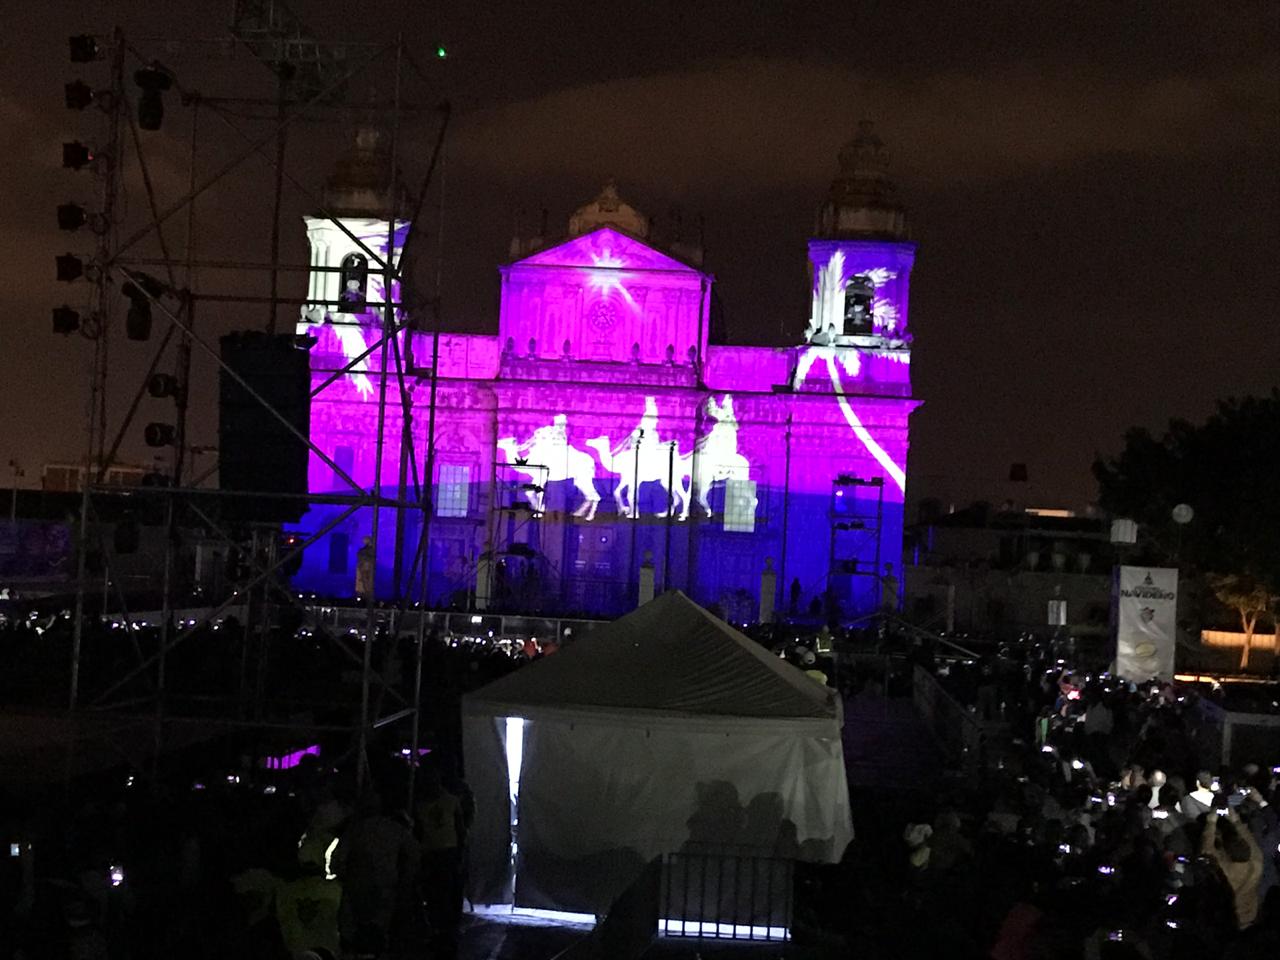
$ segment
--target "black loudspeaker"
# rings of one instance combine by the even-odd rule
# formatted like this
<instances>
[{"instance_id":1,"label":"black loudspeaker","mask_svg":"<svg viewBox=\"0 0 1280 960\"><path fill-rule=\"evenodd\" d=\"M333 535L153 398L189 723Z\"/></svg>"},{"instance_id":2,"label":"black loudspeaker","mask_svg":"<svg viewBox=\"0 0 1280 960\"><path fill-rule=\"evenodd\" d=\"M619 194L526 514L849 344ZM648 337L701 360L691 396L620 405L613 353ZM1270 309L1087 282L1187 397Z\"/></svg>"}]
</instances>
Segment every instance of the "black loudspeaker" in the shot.
<instances>
[{"instance_id":1,"label":"black loudspeaker","mask_svg":"<svg viewBox=\"0 0 1280 960\"><path fill-rule=\"evenodd\" d=\"M306 494L307 486L308 449L305 442L291 431L225 369L220 370L219 437L219 463L220 485L223 490L262 493L262 497L228 498L226 514L240 520L270 522L296 522L306 510L305 500L269 496L273 494ZM303 437L309 436L310 414L310 358L293 335L269 335L257 332L239 332L220 338L221 360L263 400L276 410Z\"/></svg>"}]
</instances>

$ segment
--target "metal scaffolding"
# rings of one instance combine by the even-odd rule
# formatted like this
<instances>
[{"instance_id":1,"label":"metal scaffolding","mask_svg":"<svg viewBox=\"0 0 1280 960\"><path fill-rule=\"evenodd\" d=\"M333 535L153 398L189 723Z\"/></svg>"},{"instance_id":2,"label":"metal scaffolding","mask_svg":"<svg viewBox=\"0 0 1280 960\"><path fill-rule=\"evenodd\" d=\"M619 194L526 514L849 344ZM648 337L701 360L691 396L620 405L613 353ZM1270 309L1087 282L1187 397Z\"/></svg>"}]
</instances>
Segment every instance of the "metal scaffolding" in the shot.
<instances>
[{"instance_id":1,"label":"metal scaffolding","mask_svg":"<svg viewBox=\"0 0 1280 960\"><path fill-rule=\"evenodd\" d=\"M389 43L328 42L315 38L284 4L270 0L234 0L228 40L212 41L222 56L246 56L267 68L275 84L274 97L214 96L201 88L210 78L182 75L151 54L210 44L211 40L129 39L119 29L99 42L110 64L110 87L99 96L106 136L94 162L101 186L101 224L89 278L93 285L91 319L81 331L94 342L88 389L87 473L81 496L68 705L71 715L122 706L136 680L147 684L153 702L156 763L164 747L166 723L178 719L168 688L173 651L230 610L244 611L244 638L234 719L218 716L217 723L269 729L282 726L269 715L264 653L274 624L273 608L300 602L277 575L307 547L361 508L372 509L371 549L377 555L384 509L395 514L394 609L379 609L373 588L367 591L363 650L353 650L338 636L332 641L361 668L358 721L351 723L358 783L368 779L370 732L394 722L408 722L416 759L426 615L412 616L411 598L427 596L439 338L438 287L427 297L403 268L442 156L449 116L448 105L414 106L403 96L409 78L428 88L438 82L415 58L401 36ZM312 388L312 399L377 352L377 461L371 488L358 483L226 363L196 322L201 304L259 304L267 308L262 330L275 334L280 306L321 302L283 295L280 277L316 269L281 259L281 217L285 190L292 190L359 247L383 279L384 301L367 305L381 314L381 333L367 351ZM343 493L293 498L341 507L316 530L281 547L278 527L256 526L248 553L247 580L225 596L210 598L204 614L179 629L174 622L178 530L190 519L233 548L238 540L220 519L221 506L244 498L289 499L288 495L222 490L206 486L213 469L195 475L187 461L189 386L196 356L209 358L345 484ZM154 375L169 360L176 383L171 457L158 484L109 488L112 494L160 507L164 532L163 591L158 648L145 656L118 585L112 600L123 611L137 663L87 696L82 664L91 587L87 564L100 494ZM357 111L390 133L386 258L355 236L290 167L288 132L302 124L339 123ZM221 190L243 209L252 209L251 198L236 194L231 175L256 156L273 169L268 262L200 256L198 200ZM125 76L135 66L163 71L190 117L185 188L177 198L166 198L146 153ZM121 326L114 304L123 288L142 299L165 326L145 374L114 430L108 430L109 349ZM382 625L393 640L400 626L412 623L417 651L410 703L373 667L373 644ZM415 453L409 371L420 378L406 331L412 326L433 336L425 452ZM405 117L424 119L435 127L434 144L416 196L399 180ZM123 237L120 207L126 156L137 165L145 189L147 222ZM200 278L222 269L269 276L269 295L203 291ZM384 478L382 466L388 404L401 405L400 465L396 478ZM211 119L218 137L241 142L234 155L208 171L200 147ZM385 96L356 104L348 92L360 81L370 81ZM182 247L175 251L164 229L183 216L186 222ZM417 544L405 545L406 515L419 511ZM112 552L102 537L103 583L111 587ZM396 224L407 219L411 223L396 260ZM257 680L249 681L249 652L256 636ZM250 132L248 120L270 119L270 133ZM155 243L160 255L143 256L143 242ZM386 696L400 702L383 715ZM160 268L158 281L142 271Z\"/></svg>"}]
</instances>

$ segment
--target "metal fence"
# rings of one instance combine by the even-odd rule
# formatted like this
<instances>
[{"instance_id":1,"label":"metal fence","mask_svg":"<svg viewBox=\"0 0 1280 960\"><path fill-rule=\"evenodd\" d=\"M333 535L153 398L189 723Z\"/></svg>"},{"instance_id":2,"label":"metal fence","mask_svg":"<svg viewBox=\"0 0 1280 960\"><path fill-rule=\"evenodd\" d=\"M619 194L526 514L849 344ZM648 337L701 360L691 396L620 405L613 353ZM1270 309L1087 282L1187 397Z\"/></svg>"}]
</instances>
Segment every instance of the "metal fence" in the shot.
<instances>
[{"instance_id":1,"label":"metal fence","mask_svg":"<svg viewBox=\"0 0 1280 960\"><path fill-rule=\"evenodd\" d=\"M658 933L663 937L747 941L786 941L790 939L793 907L794 862L790 860L715 852L676 852L664 858L660 890Z\"/></svg>"},{"instance_id":2,"label":"metal fence","mask_svg":"<svg viewBox=\"0 0 1280 960\"><path fill-rule=\"evenodd\" d=\"M968 769L981 766L985 761L986 738L981 724L976 717L945 690L937 678L923 667L915 665L913 679L913 702L949 762Z\"/></svg>"}]
</instances>

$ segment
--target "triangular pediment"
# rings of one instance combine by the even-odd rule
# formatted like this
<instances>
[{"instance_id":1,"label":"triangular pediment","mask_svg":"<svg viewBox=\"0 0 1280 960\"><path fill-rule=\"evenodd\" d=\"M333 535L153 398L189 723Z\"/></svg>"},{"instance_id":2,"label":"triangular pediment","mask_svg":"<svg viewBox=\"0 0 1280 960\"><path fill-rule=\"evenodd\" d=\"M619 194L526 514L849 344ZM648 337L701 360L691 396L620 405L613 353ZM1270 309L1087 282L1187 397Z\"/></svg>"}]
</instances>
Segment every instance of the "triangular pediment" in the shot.
<instances>
[{"instance_id":1,"label":"triangular pediment","mask_svg":"<svg viewBox=\"0 0 1280 960\"><path fill-rule=\"evenodd\" d=\"M602 227L583 235L570 239L515 262L512 266L528 265L596 268L600 267L629 270L654 270L686 272L692 274L700 273L697 269L613 227Z\"/></svg>"}]
</instances>

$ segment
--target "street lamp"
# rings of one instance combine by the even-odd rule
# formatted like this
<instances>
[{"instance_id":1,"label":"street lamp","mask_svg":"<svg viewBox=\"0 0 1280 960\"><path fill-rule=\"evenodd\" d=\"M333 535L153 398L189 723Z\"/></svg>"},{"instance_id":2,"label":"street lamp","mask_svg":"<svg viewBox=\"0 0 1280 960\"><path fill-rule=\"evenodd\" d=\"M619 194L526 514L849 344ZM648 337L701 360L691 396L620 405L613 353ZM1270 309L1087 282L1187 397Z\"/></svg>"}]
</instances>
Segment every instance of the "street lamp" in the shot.
<instances>
[{"instance_id":1,"label":"street lamp","mask_svg":"<svg viewBox=\"0 0 1280 960\"><path fill-rule=\"evenodd\" d=\"M17 485L17 480L25 476L25 472L22 467L16 459L10 459L8 464L13 476L13 483L11 489L11 498L10 521L11 526L16 525Z\"/></svg>"}]
</instances>

